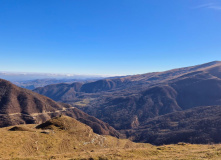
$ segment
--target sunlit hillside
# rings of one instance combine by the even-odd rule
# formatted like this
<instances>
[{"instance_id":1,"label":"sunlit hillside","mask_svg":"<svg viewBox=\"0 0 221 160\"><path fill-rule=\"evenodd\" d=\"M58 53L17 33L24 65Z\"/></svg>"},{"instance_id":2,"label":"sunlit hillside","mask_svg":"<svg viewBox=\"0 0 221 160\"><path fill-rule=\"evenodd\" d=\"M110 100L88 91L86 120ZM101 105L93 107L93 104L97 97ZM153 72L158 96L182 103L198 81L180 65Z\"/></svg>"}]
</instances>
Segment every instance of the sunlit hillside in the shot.
<instances>
[{"instance_id":1,"label":"sunlit hillside","mask_svg":"<svg viewBox=\"0 0 221 160\"><path fill-rule=\"evenodd\" d=\"M221 145L196 145L181 143L174 145L170 145L154 146L149 144L135 143L128 140L119 139L109 136L104 136L93 133L92 129L86 125L72 118L63 116L52 119L36 127L36 125L21 125L14 127L0 128L0 158L6 160L6 159L33 160L45 159L72 160L107 160L111 159L115 160L120 159L133 159L135 160L150 159L218 159L221 154Z\"/></svg>"}]
</instances>

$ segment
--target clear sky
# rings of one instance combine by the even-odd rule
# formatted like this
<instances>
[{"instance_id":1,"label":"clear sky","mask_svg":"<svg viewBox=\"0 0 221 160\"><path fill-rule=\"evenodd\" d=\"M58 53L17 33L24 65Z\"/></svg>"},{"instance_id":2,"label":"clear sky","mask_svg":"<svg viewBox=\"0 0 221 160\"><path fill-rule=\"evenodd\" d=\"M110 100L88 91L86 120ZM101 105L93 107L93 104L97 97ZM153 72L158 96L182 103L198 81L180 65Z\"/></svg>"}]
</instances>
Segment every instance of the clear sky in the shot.
<instances>
[{"instance_id":1,"label":"clear sky","mask_svg":"<svg viewBox=\"0 0 221 160\"><path fill-rule=\"evenodd\" d=\"M107 75L120 75L137 74L158 71L204 63L216 60L221 60L221 0L0 0L0 71L64 73Z\"/></svg>"}]
</instances>

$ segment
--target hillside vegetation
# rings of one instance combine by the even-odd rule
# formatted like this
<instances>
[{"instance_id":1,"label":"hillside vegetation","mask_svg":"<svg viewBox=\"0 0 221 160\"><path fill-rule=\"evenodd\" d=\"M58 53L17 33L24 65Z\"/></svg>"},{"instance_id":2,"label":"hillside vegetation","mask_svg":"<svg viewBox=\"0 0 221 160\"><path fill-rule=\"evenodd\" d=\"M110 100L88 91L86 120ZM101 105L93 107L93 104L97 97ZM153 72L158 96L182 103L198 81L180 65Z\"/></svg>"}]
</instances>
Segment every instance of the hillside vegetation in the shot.
<instances>
[{"instance_id":1,"label":"hillside vegetation","mask_svg":"<svg viewBox=\"0 0 221 160\"><path fill-rule=\"evenodd\" d=\"M56 95L56 100L68 103L73 106L78 108L91 115L109 124L122 133L126 133L127 137L134 141L145 142L155 144L164 144L177 143L180 141L191 143L220 143L221 139L217 137L221 134L220 125L221 88L221 62L216 61L208 63L189 67L175 69L163 72L157 72L109 79L105 79L89 83L83 84L77 88L74 86L78 84L66 85L65 88L66 92L60 88L61 85L50 85L33 91L48 96ZM201 110L194 109L202 106Z\"/></svg>"}]
</instances>

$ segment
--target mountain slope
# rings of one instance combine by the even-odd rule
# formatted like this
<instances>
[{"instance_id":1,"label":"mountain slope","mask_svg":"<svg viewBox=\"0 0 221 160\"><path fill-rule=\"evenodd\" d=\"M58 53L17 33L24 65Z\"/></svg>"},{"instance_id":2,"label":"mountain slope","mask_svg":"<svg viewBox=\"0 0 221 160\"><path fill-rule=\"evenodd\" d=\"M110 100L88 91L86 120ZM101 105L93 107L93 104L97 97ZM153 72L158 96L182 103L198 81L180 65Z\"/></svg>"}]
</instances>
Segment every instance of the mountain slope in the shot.
<instances>
[{"instance_id":1,"label":"mountain slope","mask_svg":"<svg viewBox=\"0 0 221 160\"><path fill-rule=\"evenodd\" d=\"M198 107L188 110L175 112L161 116L156 117L148 120L145 124L134 129L124 131L128 136L132 140L140 142L146 142L158 145L174 143L181 142L196 143L200 144L205 143L203 144L214 143L221 143L221 136L220 138L221 131L221 106L205 106L203 107Z\"/></svg>"},{"instance_id":2,"label":"mountain slope","mask_svg":"<svg viewBox=\"0 0 221 160\"><path fill-rule=\"evenodd\" d=\"M96 117L108 123L115 128L122 131L127 130L139 129L147 123L151 119L171 113L179 111L183 111L197 107L204 106L221 106L221 61L212 62L195 66L176 69L168 71L155 73L123 77L116 79L106 80L94 82L93 85L85 83L81 88L85 85L89 85L90 92L81 90L76 93L76 97L68 102L73 106L80 108L87 113ZM158 143L150 140L144 142ZM133 137L134 140L139 140L139 137ZM129 133L136 135L131 132L128 132L128 137L130 137ZM112 82L118 82L114 86ZM167 144L169 142L163 138ZM171 143L175 143L172 139ZM210 140L215 142L217 140ZM149 134L148 132L143 134Z\"/></svg>"},{"instance_id":3,"label":"mountain slope","mask_svg":"<svg viewBox=\"0 0 221 160\"><path fill-rule=\"evenodd\" d=\"M80 91L80 89L83 84L78 82L74 82L76 83L68 84L63 83L57 84L49 85L45 87L41 87L33 91L38 91L42 93L40 94L46 95L48 97L52 98L53 100L60 101L65 101L74 100L76 96L76 93Z\"/></svg>"},{"instance_id":4,"label":"mountain slope","mask_svg":"<svg viewBox=\"0 0 221 160\"><path fill-rule=\"evenodd\" d=\"M179 111L201 106L221 105L221 80L218 78L213 76L208 73L203 72L199 72L191 75L181 77L166 84L162 85L158 85L151 87L146 90L142 91L137 94L130 96L126 96L122 95L117 97L109 97L102 100L103 97L98 98L98 103L94 102L93 106L88 106L81 108L86 112L99 118L108 123L117 129L126 129L133 128L135 123L140 125L150 118L174 112L175 111Z\"/></svg>"},{"instance_id":5,"label":"mountain slope","mask_svg":"<svg viewBox=\"0 0 221 160\"><path fill-rule=\"evenodd\" d=\"M106 123L103 122L94 117L90 116L76 108L71 106L67 104L58 103L44 96L38 94L29 90L18 87L9 82L5 80L0 79L0 127L4 127L6 126L26 123L30 124L43 122L51 118L62 114L70 116L92 127L95 132L101 134L109 134L114 136L119 137L119 133L113 128Z\"/></svg>"},{"instance_id":6,"label":"mountain slope","mask_svg":"<svg viewBox=\"0 0 221 160\"><path fill-rule=\"evenodd\" d=\"M58 116L60 117L55 117L39 125L19 125L14 127L0 128L1 142L0 146L1 146L0 154L3 159L10 159L15 157L27 159L28 156L31 159L54 159L55 155L59 159L69 159L72 157L66 158L66 157L71 154L75 157L81 158L85 151L89 152L92 150L96 150L115 147L116 148L123 148L126 144L128 147L132 147L139 146L134 143L128 140L120 140L114 137L108 136L104 136L94 133L92 129L88 126L70 117L64 116Z\"/></svg>"}]
</instances>

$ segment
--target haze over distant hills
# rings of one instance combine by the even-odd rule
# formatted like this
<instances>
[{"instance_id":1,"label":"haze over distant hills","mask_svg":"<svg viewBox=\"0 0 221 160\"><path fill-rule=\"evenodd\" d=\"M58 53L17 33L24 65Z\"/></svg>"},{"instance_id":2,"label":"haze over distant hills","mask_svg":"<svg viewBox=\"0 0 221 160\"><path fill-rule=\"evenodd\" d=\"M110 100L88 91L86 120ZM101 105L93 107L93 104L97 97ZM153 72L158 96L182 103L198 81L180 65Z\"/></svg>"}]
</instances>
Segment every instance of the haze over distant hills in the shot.
<instances>
[{"instance_id":1,"label":"haze over distant hills","mask_svg":"<svg viewBox=\"0 0 221 160\"><path fill-rule=\"evenodd\" d=\"M195 143L206 143L213 142L217 143L221 141L217 136L221 134L221 130L219 128L220 120L221 92L221 61L214 61L205 64L182 68L175 69L163 72L158 72L108 79L104 79L88 83L80 83L49 85L45 87L35 89L34 91L47 96L57 101L65 102L81 109L87 113L96 117L108 123L115 128L123 133L126 133L128 138L136 141L147 142L157 144L176 143L180 141ZM183 138L168 138L172 135ZM209 126L210 132L205 128ZM198 110L194 108L203 107ZM182 114L182 118L178 117ZM207 125L212 123L213 125Z\"/></svg>"},{"instance_id":2,"label":"haze over distant hills","mask_svg":"<svg viewBox=\"0 0 221 160\"><path fill-rule=\"evenodd\" d=\"M8 80L20 87L32 90L38 87L43 87L50 84L63 83L83 82L89 82L105 78L105 76L95 75L85 75L67 74L61 74L43 73L35 73L17 72L0 72L0 78Z\"/></svg>"},{"instance_id":3,"label":"haze over distant hills","mask_svg":"<svg viewBox=\"0 0 221 160\"><path fill-rule=\"evenodd\" d=\"M39 73L21 72L7 72L1 71L0 74L0 78L5 79L11 81L24 81L28 80L45 79L77 79L81 80L92 79L98 79L107 77L108 76L94 75L85 75L69 74L65 74L47 73Z\"/></svg>"},{"instance_id":4,"label":"haze over distant hills","mask_svg":"<svg viewBox=\"0 0 221 160\"><path fill-rule=\"evenodd\" d=\"M84 83L95 81L99 79L102 79L97 77L95 78L78 79L39 79L31 80L19 81L15 81L11 82L18 86L24 88L32 90L39 87L43 87L51 84L56 84L61 83L70 84L75 82L79 82Z\"/></svg>"}]
</instances>

